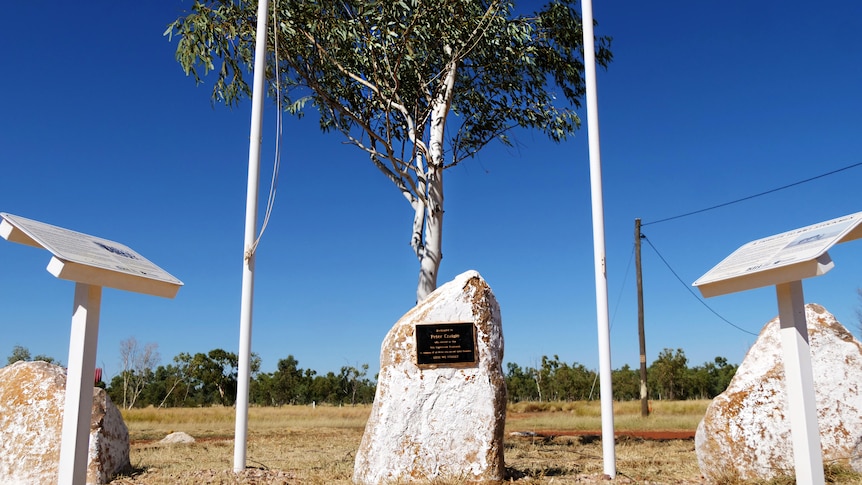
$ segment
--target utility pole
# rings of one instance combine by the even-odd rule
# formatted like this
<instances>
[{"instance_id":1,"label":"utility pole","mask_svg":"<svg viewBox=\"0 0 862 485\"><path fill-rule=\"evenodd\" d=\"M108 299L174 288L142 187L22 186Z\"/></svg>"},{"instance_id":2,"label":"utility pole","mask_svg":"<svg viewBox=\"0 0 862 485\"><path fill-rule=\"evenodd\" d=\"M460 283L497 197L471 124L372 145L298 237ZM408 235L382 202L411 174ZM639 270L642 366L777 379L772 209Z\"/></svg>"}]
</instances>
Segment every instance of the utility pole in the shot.
<instances>
[{"instance_id":1,"label":"utility pole","mask_svg":"<svg viewBox=\"0 0 862 485\"><path fill-rule=\"evenodd\" d=\"M640 383L641 413L642 417L649 417L649 410L647 386L647 377L646 354L644 319L643 290L641 258L641 240L643 236L641 233L641 221L638 217L635 221L635 255L637 290L638 320L639 345L640 351Z\"/></svg>"}]
</instances>

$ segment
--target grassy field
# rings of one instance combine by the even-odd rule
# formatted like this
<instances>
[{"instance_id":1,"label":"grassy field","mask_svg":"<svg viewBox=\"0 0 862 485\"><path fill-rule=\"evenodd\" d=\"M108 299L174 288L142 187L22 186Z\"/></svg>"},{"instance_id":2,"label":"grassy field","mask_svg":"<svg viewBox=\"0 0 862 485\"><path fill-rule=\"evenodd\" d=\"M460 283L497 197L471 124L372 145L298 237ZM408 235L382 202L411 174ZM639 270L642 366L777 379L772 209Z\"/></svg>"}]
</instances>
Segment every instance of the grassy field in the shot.
<instances>
[{"instance_id":1,"label":"grassy field","mask_svg":"<svg viewBox=\"0 0 862 485\"><path fill-rule=\"evenodd\" d=\"M252 408L249 413L248 470L240 474L232 474L235 409L231 408L147 409L123 411L132 441L131 457L134 473L113 480L112 485L273 484L347 485L351 483L354 459L371 407L288 406L279 408ZM602 427L599 402L522 403L509 406L505 450L506 466L514 483L533 484L577 484L602 482L603 453L598 431ZM617 475L616 483L661 484L702 484L692 439L650 440L620 435L615 446ZM615 403L615 427L617 431L693 431L704 414L708 401L654 402L650 418L640 418L640 403ZM163 444L158 441L174 431L184 431L197 439L193 444ZM831 483L862 484L858 476L831 469L828 473ZM544 432L538 436L514 436L513 431ZM792 480L766 482L772 485L794 484ZM743 484L729 479L724 485ZM436 481L434 485L453 485Z\"/></svg>"},{"instance_id":2,"label":"grassy field","mask_svg":"<svg viewBox=\"0 0 862 485\"><path fill-rule=\"evenodd\" d=\"M578 401L574 402L540 403L532 402L509 405L507 417L507 430L538 430L542 429L557 430L592 431L601 430L601 414L600 403L596 401ZM694 431L702 418L710 401L706 400L695 400L691 401L660 401L649 404L651 408L650 417L642 418L640 401L618 402L614 403L614 422L616 430L627 431L658 430L685 431Z\"/></svg>"}]
</instances>

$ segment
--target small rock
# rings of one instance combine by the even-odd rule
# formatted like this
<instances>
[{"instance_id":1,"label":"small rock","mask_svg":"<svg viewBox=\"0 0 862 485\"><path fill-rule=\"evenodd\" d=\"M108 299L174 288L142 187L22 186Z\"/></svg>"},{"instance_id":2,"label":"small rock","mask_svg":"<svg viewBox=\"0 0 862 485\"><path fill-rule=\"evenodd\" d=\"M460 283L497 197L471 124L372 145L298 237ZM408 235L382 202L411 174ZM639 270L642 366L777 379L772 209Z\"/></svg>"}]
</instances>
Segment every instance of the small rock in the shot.
<instances>
[{"instance_id":1,"label":"small rock","mask_svg":"<svg viewBox=\"0 0 862 485\"><path fill-rule=\"evenodd\" d=\"M183 432L174 432L169 434L159 442L165 444L188 443L194 443L195 439L187 433Z\"/></svg>"}]
</instances>

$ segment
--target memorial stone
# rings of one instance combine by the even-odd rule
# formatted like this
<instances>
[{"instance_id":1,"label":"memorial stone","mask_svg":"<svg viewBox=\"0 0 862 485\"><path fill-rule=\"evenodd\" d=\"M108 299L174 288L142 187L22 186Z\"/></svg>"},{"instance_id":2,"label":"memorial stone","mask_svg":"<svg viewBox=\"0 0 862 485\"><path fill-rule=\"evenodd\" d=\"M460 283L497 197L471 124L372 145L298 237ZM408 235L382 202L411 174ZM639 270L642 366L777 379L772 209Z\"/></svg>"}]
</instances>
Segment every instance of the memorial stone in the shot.
<instances>
[{"instance_id":1,"label":"memorial stone","mask_svg":"<svg viewBox=\"0 0 862 485\"><path fill-rule=\"evenodd\" d=\"M707 481L713 483L726 479L765 480L794 473L794 453L789 418L779 326L779 318L767 323L744 359L727 389L710 404L696 431L695 446L701 472ZM823 461L845 463L855 470L862 472L862 391L862 345L822 305L808 304L805 308L811 355Z\"/></svg>"},{"instance_id":2,"label":"memorial stone","mask_svg":"<svg viewBox=\"0 0 862 485\"><path fill-rule=\"evenodd\" d=\"M353 482L364 485L423 482L446 480L461 483L490 484L502 482L505 474L503 440L506 410L506 386L502 368L503 338L499 306L489 286L476 271L467 271L438 289L402 317L388 332L381 347L380 370L374 404L355 461Z\"/></svg>"},{"instance_id":3,"label":"memorial stone","mask_svg":"<svg viewBox=\"0 0 862 485\"><path fill-rule=\"evenodd\" d=\"M44 362L25 362L21 361L0 369L0 483L7 485L27 485L57 482L65 391L66 376L63 368ZM112 476L130 467L128 431L120 413L103 389L94 387L88 457L87 484L107 484Z\"/></svg>"}]
</instances>

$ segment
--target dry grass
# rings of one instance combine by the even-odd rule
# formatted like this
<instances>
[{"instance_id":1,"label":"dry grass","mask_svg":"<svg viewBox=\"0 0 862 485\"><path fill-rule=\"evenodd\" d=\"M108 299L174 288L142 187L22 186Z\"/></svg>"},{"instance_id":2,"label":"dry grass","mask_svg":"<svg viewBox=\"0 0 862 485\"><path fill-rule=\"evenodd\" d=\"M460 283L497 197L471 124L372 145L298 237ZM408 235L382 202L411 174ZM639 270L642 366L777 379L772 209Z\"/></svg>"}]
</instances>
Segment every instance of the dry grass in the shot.
<instances>
[{"instance_id":1,"label":"dry grass","mask_svg":"<svg viewBox=\"0 0 862 485\"><path fill-rule=\"evenodd\" d=\"M276 484L297 485L351 485L354 459L371 406L343 407L316 407L289 406L280 408L251 408L249 418L248 469L240 474L232 473L234 421L234 408L154 409L123 411L132 439L131 459L135 471L128 476L115 479L112 485L195 485L199 484L250 485ZM505 459L511 482L532 485L603 483L603 445L596 433L578 436L573 432L600 429L600 404L595 402L583 403L521 404L509 406L507 430L559 430L555 436L520 437L506 434ZM618 483L691 485L702 483L696 459L693 439L661 441L619 437L614 448ZM654 402L651 418L641 418L639 403L614 403L616 430L693 430L703 415L708 401L688 402ZM862 484L861 476L834 464L826 469L828 483ZM198 439L195 443L165 445L155 441L174 431L184 431ZM746 482L728 475L718 485L791 485L792 477L766 482ZM450 482L438 481L430 485L456 485Z\"/></svg>"},{"instance_id":2,"label":"dry grass","mask_svg":"<svg viewBox=\"0 0 862 485\"><path fill-rule=\"evenodd\" d=\"M521 430L601 430L601 404L597 401L578 401L576 402L542 403L519 403L510 405L508 411L507 428ZM706 400L696 401L659 401L650 403L651 411L649 418L642 418L640 401L620 402L614 403L614 422L616 430L694 430L703 416L710 401Z\"/></svg>"},{"instance_id":3,"label":"dry grass","mask_svg":"<svg viewBox=\"0 0 862 485\"><path fill-rule=\"evenodd\" d=\"M145 440L160 439L172 432L180 431L185 432L197 438L225 438L234 436L235 426L235 408L219 406L202 408L178 408L158 409L154 408L122 410L123 417L129 429L132 440ZM314 407L298 406L285 406L283 407L253 407L249 409L249 435L255 435L277 433L293 429L352 428L363 429L370 412L370 406L343 407L321 406Z\"/></svg>"}]
</instances>

